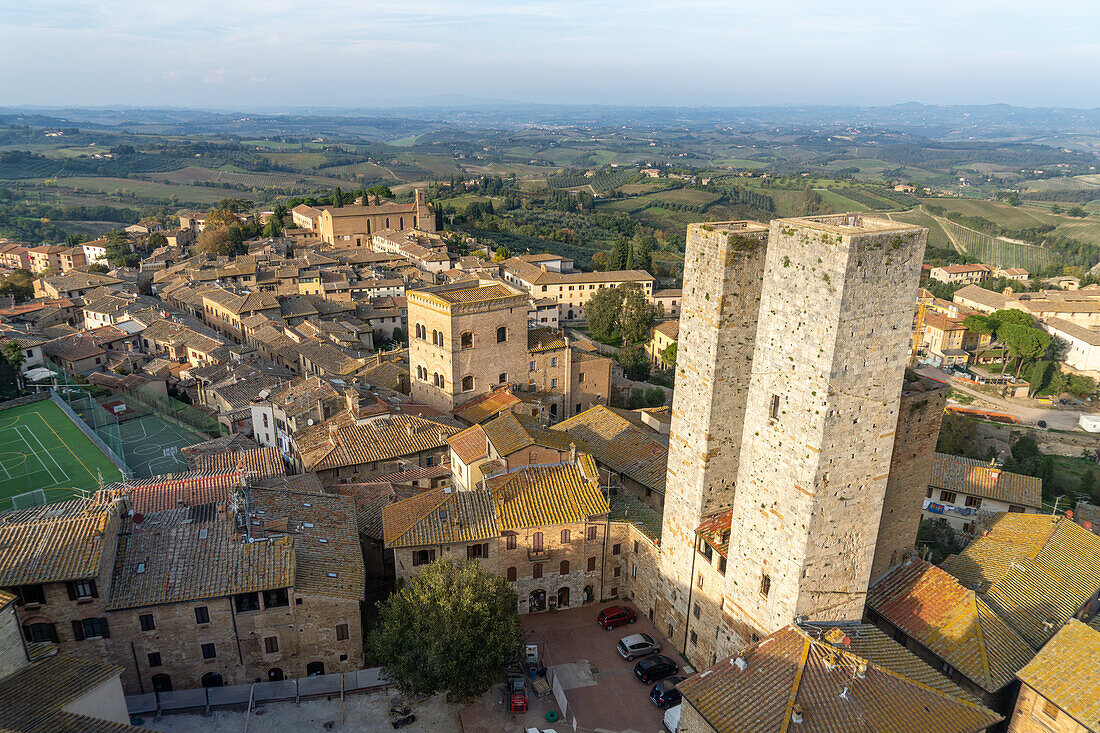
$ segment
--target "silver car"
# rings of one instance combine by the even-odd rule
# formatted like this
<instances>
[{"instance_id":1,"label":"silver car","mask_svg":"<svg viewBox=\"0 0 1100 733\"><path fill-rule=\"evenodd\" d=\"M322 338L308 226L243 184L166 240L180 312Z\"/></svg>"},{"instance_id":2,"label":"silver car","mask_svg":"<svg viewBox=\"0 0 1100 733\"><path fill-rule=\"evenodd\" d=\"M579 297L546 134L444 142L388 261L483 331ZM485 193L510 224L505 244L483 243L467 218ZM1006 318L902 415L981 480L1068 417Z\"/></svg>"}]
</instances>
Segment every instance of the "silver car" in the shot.
<instances>
[{"instance_id":1,"label":"silver car","mask_svg":"<svg viewBox=\"0 0 1100 733\"><path fill-rule=\"evenodd\" d=\"M647 634L641 633L629 635L624 637L618 642L617 649L620 655L626 660L631 661L636 658L656 653L660 650L660 644Z\"/></svg>"}]
</instances>

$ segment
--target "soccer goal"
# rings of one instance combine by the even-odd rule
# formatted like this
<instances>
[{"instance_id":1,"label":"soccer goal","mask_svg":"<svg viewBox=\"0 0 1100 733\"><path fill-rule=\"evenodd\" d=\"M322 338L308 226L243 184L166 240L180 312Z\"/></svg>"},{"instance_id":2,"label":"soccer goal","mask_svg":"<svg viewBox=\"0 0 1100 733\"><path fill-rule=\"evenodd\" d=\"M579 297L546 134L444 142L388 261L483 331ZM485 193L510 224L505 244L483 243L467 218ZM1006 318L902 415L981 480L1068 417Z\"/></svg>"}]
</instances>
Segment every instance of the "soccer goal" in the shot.
<instances>
[{"instance_id":1,"label":"soccer goal","mask_svg":"<svg viewBox=\"0 0 1100 733\"><path fill-rule=\"evenodd\" d=\"M15 495L11 497L12 508L17 511L27 509L48 503L43 489L36 489L31 491Z\"/></svg>"}]
</instances>

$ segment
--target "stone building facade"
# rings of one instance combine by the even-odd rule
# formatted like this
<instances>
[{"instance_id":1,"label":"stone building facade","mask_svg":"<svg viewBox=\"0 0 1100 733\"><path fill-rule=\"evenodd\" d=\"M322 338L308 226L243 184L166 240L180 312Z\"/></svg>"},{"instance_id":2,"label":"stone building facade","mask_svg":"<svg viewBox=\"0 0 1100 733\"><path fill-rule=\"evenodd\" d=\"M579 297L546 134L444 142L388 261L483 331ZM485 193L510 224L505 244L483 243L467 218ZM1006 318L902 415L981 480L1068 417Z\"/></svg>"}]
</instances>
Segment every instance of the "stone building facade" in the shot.
<instances>
[{"instance_id":1,"label":"stone building facade","mask_svg":"<svg viewBox=\"0 0 1100 733\"><path fill-rule=\"evenodd\" d=\"M407 292L412 399L445 412L486 393L499 384L525 383L528 373L527 344L527 295L502 283L471 285L467 283L440 286Z\"/></svg>"},{"instance_id":2,"label":"stone building facade","mask_svg":"<svg viewBox=\"0 0 1100 733\"><path fill-rule=\"evenodd\" d=\"M695 531L705 517L732 507L746 400L751 372L769 229L755 222L738 221L712 224L694 224L688 227L677 370L677 388L673 399L660 560L662 612L655 621L661 629L684 628L692 583L696 542Z\"/></svg>"},{"instance_id":3,"label":"stone building facade","mask_svg":"<svg viewBox=\"0 0 1100 733\"><path fill-rule=\"evenodd\" d=\"M355 205L336 208L331 206L321 207L316 219L316 227L320 240L328 244L349 247L370 246L373 234L385 230L419 230L425 232L436 232L435 211L427 201L423 189L417 189L413 203L384 203L372 205Z\"/></svg>"},{"instance_id":4,"label":"stone building facade","mask_svg":"<svg viewBox=\"0 0 1100 733\"><path fill-rule=\"evenodd\" d=\"M725 595L740 623L733 631L742 645L777 630L799 615L813 621L856 620L862 616L893 447L912 316L912 296L917 290L927 231L919 227L854 214L773 221L771 227L733 508L737 522L732 532Z\"/></svg>"},{"instance_id":5,"label":"stone building facade","mask_svg":"<svg viewBox=\"0 0 1100 733\"><path fill-rule=\"evenodd\" d=\"M915 552L917 535L921 519L921 509L932 468L933 459L949 390L947 385L922 378L913 373L907 373L898 408L898 420L871 569L871 582L883 576L892 567L902 562L908 552Z\"/></svg>"}]
</instances>

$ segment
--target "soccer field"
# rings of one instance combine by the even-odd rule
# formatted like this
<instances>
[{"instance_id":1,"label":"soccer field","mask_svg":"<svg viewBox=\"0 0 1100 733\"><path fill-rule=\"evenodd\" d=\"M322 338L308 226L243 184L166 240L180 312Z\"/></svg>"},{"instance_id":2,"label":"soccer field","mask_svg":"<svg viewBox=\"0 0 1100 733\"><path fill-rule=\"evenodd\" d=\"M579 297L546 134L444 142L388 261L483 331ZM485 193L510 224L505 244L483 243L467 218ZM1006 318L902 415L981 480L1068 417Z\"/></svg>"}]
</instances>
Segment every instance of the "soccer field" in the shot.
<instances>
[{"instance_id":1,"label":"soccer field","mask_svg":"<svg viewBox=\"0 0 1100 733\"><path fill-rule=\"evenodd\" d=\"M147 415L120 423L119 430L126 452L125 461L135 478L146 478L156 475L184 472L190 470L181 452L182 448L208 440L206 436L189 430L154 415Z\"/></svg>"},{"instance_id":2,"label":"soccer field","mask_svg":"<svg viewBox=\"0 0 1100 733\"><path fill-rule=\"evenodd\" d=\"M12 508L11 498L24 493L42 491L46 501L55 501L75 494L80 490L95 490L101 481L111 483L122 479L122 474L106 455L89 439L58 405L50 399L0 410L0 510Z\"/></svg>"}]
</instances>

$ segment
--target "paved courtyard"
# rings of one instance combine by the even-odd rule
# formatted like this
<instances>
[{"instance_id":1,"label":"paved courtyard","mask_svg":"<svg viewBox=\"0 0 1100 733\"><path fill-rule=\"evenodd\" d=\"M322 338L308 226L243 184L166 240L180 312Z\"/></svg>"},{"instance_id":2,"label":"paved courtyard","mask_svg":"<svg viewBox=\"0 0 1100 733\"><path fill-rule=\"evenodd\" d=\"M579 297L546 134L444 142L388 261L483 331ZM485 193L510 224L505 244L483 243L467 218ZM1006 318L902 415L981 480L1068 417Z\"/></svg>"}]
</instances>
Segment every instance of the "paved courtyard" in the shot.
<instances>
[{"instance_id":1,"label":"paved courtyard","mask_svg":"<svg viewBox=\"0 0 1100 733\"><path fill-rule=\"evenodd\" d=\"M559 612L528 615L522 618L528 644L539 643L549 657L549 663L562 685L570 708L567 720L575 716L580 729L624 733L657 733L661 731L663 714L648 698L652 685L640 683L633 674L634 662L627 662L617 653L616 644L621 637L636 633L646 633L661 643L661 654L686 665L674 646L641 613L635 623L607 632L596 623L598 612L613 603L591 605ZM542 725L562 731L572 729L559 723Z\"/></svg>"}]
</instances>

